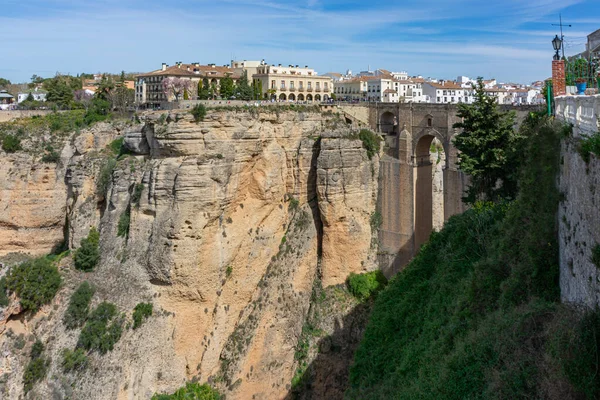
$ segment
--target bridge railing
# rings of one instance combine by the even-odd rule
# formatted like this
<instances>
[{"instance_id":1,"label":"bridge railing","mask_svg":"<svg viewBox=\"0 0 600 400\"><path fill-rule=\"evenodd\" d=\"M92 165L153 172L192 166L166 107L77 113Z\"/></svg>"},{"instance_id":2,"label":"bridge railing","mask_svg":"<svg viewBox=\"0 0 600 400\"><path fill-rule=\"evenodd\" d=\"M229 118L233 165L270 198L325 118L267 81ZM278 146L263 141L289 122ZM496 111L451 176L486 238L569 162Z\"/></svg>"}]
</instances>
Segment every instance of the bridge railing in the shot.
<instances>
[{"instance_id":1,"label":"bridge railing","mask_svg":"<svg viewBox=\"0 0 600 400\"><path fill-rule=\"evenodd\" d=\"M557 118L573 125L573 132L575 136L585 135L594 133L600 131L600 95L594 95L590 96L560 96L555 98L555 114Z\"/></svg>"}]
</instances>

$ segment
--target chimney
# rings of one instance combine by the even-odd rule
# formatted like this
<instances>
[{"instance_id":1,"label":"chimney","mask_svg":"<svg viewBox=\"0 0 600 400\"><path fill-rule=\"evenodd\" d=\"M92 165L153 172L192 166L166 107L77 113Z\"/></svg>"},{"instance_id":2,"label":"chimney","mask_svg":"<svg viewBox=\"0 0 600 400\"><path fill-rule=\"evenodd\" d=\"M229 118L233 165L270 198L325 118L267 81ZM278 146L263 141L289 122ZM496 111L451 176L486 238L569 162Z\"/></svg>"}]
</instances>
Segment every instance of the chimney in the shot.
<instances>
[{"instance_id":1,"label":"chimney","mask_svg":"<svg viewBox=\"0 0 600 400\"><path fill-rule=\"evenodd\" d=\"M278 63L278 67L281 67L283 65L279 64Z\"/></svg>"},{"instance_id":2,"label":"chimney","mask_svg":"<svg viewBox=\"0 0 600 400\"><path fill-rule=\"evenodd\" d=\"M199 65L199 62L194 62L194 66L199 67L200 63Z\"/></svg>"},{"instance_id":3,"label":"chimney","mask_svg":"<svg viewBox=\"0 0 600 400\"><path fill-rule=\"evenodd\" d=\"M295 68L298 68L299 66L300 65L295 65Z\"/></svg>"},{"instance_id":4,"label":"chimney","mask_svg":"<svg viewBox=\"0 0 600 400\"><path fill-rule=\"evenodd\" d=\"M308 68L308 64L307 66L306 64L304 68Z\"/></svg>"},{"instance_id":5,"label":"chimney","mask_svg":"<svg viewBox=\"0 0 600 400\"><path fill-rule=\"evenodd\" d=\"M167 64L166 63L162 63L162 71L165 71L167 67Z\"/></svg>"}]
</instances>

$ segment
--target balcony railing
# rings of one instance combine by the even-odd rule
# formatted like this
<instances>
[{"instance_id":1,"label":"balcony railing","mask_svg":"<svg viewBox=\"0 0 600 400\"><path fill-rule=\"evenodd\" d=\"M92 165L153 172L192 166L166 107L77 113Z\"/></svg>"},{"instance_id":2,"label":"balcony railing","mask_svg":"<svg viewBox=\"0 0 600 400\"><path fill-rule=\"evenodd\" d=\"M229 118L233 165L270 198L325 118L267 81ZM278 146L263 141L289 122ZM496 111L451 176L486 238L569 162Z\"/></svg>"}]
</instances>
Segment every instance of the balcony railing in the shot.
<instances>
[{"instance_id":1,"label":"balcony railing","mask_svg":"<svg viewBox=\"0 0 600 400\"><path fill-rule=\"evenodd\" d=\"M299 87L298 90L299 92L303 92L304 90L304 88L303 87Z\"/></svg>"},{"instance_id":2,"label":"balcony railing","mask_svg":"<svg viewBox=\"0 0 600 400\"><path fill-rule=\"evenodd\" d=\"M278 90L283 91L287 91L287 88L285 87L280 87L280 89Z\"/></svg>"},{"instance_id":3,"label":"balcony railing","mask_svg":"<svg viewBox=\"0 0 600 400\"><path fill-rule=\"evenodd\" d=\"M290 87L289 90L291 92L293 92L297 90L293 87Z\"/></svg>"},{"instance_id":4,"label":"balcony railing","mask_svg":"<svg viewBox=\"0 0 600 400\"><path fill-rule=\"evenodd\" d=\"M316 87L315 92L321 92L321 88L317 88Z\"/></svg>"},{"instance_id":5,"label":"balcony railing","mask_svg":"<svg viewBox=\"0 0 600 400\"><path fill-rule=\"evenodd\" d=\"M313 89L309 87L308 89L307 87L307 92L312 92L313 90Z\"/></svg>"}]
</instances>

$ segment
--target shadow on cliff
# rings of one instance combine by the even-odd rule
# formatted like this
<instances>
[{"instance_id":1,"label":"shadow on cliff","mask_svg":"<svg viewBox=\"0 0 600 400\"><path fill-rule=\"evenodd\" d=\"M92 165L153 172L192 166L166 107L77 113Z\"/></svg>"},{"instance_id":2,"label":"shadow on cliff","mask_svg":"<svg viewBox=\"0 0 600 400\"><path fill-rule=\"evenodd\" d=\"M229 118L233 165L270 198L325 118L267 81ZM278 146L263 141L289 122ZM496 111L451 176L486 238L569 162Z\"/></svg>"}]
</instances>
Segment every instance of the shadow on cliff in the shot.
<instances>
[{"instance_id":1,"label":"shadow on cliff","mask_svg":"<svg viewBox=\"0 0 600 400\"><path fill-rule=\"evenodd\" d=\"M318 355L306 368L301 375L298 370L293 386L284 399L293 400L326 399L330 400L343 399L344 393L348 386L349 380L349 368L353 360L354 353L362 338L371 312L373 300L370 300L357 306L349 313L342 317L337 317L334 322L334 333L318 340L316 346L318 350Z\"/></svg>"},{"instance_id":2,"label":"shadow on cliff","mask_svg":"<svg viewBox=\"0 0 600 400\"><path fill-rule=\"evenodd\" d=\"M375 300L372 298L366 302L359 304L343 317L339 316L335 317L333 333L318 340L315 346L318 350L318 355L304 370L299 366L291 388L284 400L318 400L323 399L332 400L343 399L345 392L349 385L349 371L354 359L354 354L360 343L366 329ZM385 276L389 279L402 270L410 261L413 257L413 237L396 255L385 257L380 265Z\"/></svg>"}]
</instances>

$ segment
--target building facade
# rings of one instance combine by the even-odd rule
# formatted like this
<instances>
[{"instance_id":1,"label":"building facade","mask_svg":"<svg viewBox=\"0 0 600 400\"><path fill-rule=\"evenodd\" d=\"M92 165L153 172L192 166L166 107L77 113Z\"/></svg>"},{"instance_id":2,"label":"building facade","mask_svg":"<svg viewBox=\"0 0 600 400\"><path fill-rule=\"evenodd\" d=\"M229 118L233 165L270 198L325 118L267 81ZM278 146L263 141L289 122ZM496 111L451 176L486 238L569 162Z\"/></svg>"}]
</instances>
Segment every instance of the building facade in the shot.
<instances>
[{"instance_id":1,"label":"building facade","mask_svg":"<svg viewBox=\"0 0 600 400\"><path fill-rule=\"evenodd\" d=\"M472 103L473 101L472 89L465 88L454 82L443 81L439 82L423 82L423 93L427 98L429 103L438 104L449 104L468 103Z\"/></svg>"},{"instance_id":2,"label":"building facade","mask_svg":"<svg viewBox=\"0 0 600 400\"><path fill-rule=\"evenodd\" d=\"M328 76L319 76L314 69L290 65L286 67L280 65L272 65L266 64L258 67L257 72L253 77L254 82L259 85L264 99L284 101L326 101L330 99L333 89L332 78Z\"/></svg>"},{"instance_id":3,"label":"building facade","mask_svg":"<svg viewBox=\"0 0 600 400\"><path fill-rule=\"evenodd\" d=\"M36 88L36 89L31 90L24 92L19 92L17 96L17 103L20 103L24 101L28 98L31 93L32 96L34 101L38 101L42 102L46 101L47 92L44 90L40 90Z\"/></svg>"},{"instance_id":4,"label":"building facade","mask_svg":"<svg viewBox=\"0 0 600 400\"><path fill-rule=\"evenodd\" d=\"M242 76L243 67L233 69L229 66L216 66L215 64L201 65L199 63L185 64L178 62L173 66L169 66L163 62L161 69L136 76L135 89L135 100L138 105L144 104L148 106L158 106L160 103L174 101L175 99L173 94L167 95L163 88L163 81L168 78L177 78L181 80L189 80L190 82L185 84L190 88L186 90L188 99L197 99L198 93L199 83L206 84L218 90L221 80L226 77L231 77L235 82Z\"/></svg>"}]
</instances>

